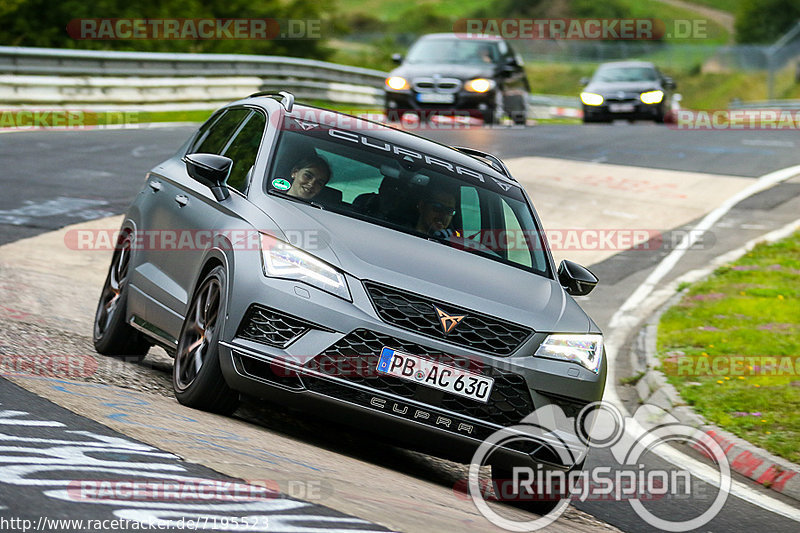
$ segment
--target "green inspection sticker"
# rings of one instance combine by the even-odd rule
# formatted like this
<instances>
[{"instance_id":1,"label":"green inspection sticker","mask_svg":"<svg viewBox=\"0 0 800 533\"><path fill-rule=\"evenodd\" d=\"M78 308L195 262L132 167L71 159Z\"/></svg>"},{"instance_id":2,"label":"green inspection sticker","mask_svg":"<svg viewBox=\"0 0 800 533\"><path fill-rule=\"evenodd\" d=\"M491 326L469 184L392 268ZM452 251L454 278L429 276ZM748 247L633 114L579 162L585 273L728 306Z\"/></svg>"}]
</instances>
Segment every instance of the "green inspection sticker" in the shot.
<instances>
[{"instance_id":1,"label":"green inspection sticker","mask_svg":"<svg viewBox=\"0 0 800 533\"><path fill-rule=\"evenodd\" d=\"M286 190L290 189L290 182L286 180L281 178L276 178L278 179L275 179L271 182L272 186L276 189L282 190Z\"/></svg>"}]
</instances>

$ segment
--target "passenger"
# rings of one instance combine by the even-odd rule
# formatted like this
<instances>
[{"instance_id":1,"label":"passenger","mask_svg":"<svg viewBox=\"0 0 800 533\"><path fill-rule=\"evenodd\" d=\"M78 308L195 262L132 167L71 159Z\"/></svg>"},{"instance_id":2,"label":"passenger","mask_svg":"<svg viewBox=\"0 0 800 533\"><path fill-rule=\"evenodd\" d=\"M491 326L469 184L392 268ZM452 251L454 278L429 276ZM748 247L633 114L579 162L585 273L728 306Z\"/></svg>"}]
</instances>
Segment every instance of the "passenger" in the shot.
<instances>
[{"instance_id":1,"label":"passenger","mask_svg":"<svg viewBox=\"0 0 800 533\"><path fill-rule=\"evenodd\" d=\"M418 231L430 235L434 235L448 237L452 235L460 235L457 231L448 230L453 218L456 213L456 195L451 191L444 189L434 189L428 197L419 201L417 208L419 214L415 228Z\"/></svg>"},{"instance_id":2,"label":"passenger","mask_svg":"<svg viewBox=\"0 0 800 533\"><path fill-rule=\"evenodd\" d=\"M316 155L312 155L299 160L291 170L291 176L293 180L290 189L286 192L290 196L307 200L314 198L323 188L330 179L331 173L329 164L322 158Z\"/></svg>"}]
</instances>

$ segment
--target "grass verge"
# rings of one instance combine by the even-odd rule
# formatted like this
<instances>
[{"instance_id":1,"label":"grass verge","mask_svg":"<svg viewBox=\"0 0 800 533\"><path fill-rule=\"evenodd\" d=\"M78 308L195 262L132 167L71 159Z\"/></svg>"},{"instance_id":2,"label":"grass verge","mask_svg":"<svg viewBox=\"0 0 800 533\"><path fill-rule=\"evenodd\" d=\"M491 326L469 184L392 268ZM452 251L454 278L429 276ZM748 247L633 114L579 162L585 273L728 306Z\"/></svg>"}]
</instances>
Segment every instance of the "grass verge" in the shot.
<instances>
[{"instance_id":1,"label":"grass verge","mask_svg":"<svg viewBox=\"0 0 800 533\"><path fill-rule=\"evenodd\" d=\"M800 326L800 231L785 240L770 244L761 244L734 263L720 268L707 279L690 287L681 301L662 315L658 335L658 352L663 371L688 404L713 423L783 458L800 464Z\"/></svg>"}]
</instances>

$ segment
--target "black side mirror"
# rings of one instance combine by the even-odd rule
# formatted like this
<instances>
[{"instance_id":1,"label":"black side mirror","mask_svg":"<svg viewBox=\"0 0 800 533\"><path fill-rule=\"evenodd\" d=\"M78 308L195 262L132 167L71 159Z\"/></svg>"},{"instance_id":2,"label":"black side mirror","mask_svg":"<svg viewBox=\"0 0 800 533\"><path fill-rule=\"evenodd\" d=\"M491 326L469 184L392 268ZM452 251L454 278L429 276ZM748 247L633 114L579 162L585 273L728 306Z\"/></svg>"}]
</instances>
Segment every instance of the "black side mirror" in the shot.
<instances>
[{"instance_id":1,"label":"black side mirror","mask_svg":"<svg viewBox=\"0 0 800 533\"><path fill-rule=\"evenodd\" d=\"M219 201L223 201L231 195L227 188L226 184L233 162L230 158L214 154L200 153L186 154L182 159L186 163L188 173L193 179L210 188L215 198Z\"/></svg>"},{"instance_id":2,"label":"black side mirror","mask_svg":"<svg viewBox=\"0 0 800 533\"><path fill-rule=\"evenodd\" d=\"M589 84L590 80L590 78L588 77L584 77L580 78L580 85L585 86Z\"/></svg>"},{"instance_id":3,"label":"black side mirror","mask_svg":"<svg viewBox=\"0 0 800 533\"><path fill-rule=\"evenodd\" d=\"M574 262L567 260L563 260L559 266L558 271L558 278L559 282L568 294L575 296L583 296L589 294L594 288L598 282L598 278L584 267Z\"/></svg>"},{"instance_id":4,"label":"black side mirror","mask_svg":"<svg viewBox=\"0 0 800 533\"><path fill-rule=\"evenodd\" d=\"M673 79L669 77L664 77L664 84L665 88L671 89L675 89L677 86Z\"/></svg>"},{"instance_id":5,"label":"black side mirror","mask_svg":"<svg viewBox=\"0 0 800 533\"><path fill-rule=\"evenodd\" d=\"M394 63L399 64L401 63L403 59L403 55L398 53L394 53L393 55L392 53L391 59Z\"/></svg>"}]
</instances>

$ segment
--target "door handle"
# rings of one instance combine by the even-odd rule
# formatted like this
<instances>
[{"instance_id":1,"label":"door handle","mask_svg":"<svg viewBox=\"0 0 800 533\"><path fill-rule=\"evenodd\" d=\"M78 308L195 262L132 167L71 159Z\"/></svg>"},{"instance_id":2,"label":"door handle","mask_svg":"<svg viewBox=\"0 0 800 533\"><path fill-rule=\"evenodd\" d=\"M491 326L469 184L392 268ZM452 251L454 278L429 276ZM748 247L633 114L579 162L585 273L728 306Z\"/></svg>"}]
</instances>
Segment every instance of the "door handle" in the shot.
<instances>
[{"instance_id":1,"label":"door handle","mask_svg":"<svg viewBox=\"0 0 800 533\"><path fill-rule=\"evenodd\" d=\"M153 180L149 180L148 184L153 191L153 192L157 192L161 190L162 184L161 186L161 182Z\"/></svg>"},{"instance_id":2,"label":"door handle","mask_svg":"<svg viewBox=\"0 0 800 533\"><path fill-rule=\"evenodd\" d=\"M176 195L175 198L176 204L177 202L180 207L185 207L188 203L188 197L184 195Z\"/></svg>"}]
</instances>

